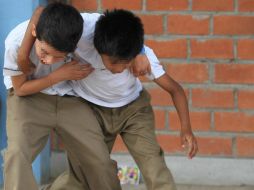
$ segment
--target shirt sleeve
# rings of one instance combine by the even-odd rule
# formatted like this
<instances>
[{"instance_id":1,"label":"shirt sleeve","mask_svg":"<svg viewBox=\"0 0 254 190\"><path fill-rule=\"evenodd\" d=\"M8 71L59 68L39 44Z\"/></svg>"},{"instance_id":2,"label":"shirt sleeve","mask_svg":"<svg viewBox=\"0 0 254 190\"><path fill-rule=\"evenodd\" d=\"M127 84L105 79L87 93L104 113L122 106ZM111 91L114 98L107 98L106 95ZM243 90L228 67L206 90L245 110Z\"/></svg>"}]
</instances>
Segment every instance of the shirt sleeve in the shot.
<instances>
[{"instance_id":1,"label":"shirt sleeve","mask_svg":"<svg viewBox=\"0 0 254 190\"><path fill-rule=\"evenodd\" d=\"M144 46L145 50L145 53L150 63L151 67L151 74L145 75L149 78L148 79L152 80L156 79L160 77L164 74L165 74L165 70L164 70L162 65L160 63L153 50L150 48L146 46Z\"/></svg>"},{"instance_id":2,"label":"shirt sleeve","mask_svg":"<svg viewBox=\"0 0 254 190\"><path fill-rule=\"evenodd\" d=\"M4 76L17 76L23 74L21 70L18 68L17 59L18 47L14 45L12 46L7 46L5 47L4 64L3 72Z\"/></svg>"},{"instance_id":3,"label":"shirt sleeve","mask_svg":"<svg viewBox=\"0 0 254 190\"><path fill-rule=\"evenodd\" d=\"M84 21L83 31L82 38L83 38L87 41L93 44L94 32L96 23L99 18L100 18L101 14L97 13L81 13L81 15Z\"/></svg>"}]
</instances>

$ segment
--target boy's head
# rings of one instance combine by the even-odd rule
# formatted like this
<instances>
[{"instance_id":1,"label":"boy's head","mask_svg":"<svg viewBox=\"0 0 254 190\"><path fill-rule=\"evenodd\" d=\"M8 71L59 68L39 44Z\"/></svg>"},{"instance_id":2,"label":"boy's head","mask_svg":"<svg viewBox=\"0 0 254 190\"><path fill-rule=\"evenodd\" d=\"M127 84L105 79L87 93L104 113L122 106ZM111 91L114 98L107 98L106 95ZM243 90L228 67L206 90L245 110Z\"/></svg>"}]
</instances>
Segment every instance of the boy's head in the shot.
<instances>
[{"instance_id":1,"label":"boy's head","mask_svg":"<svg viewBox=\"0 0 254 190\"><path fill-rule=\"evenodd\" d=\"M74 51L79 40L82 34L83 28L83 20L79 12L73 7L69 5L60 3L52 3L47 6L43 11L39 19L38 23L33 32L33 35L37 37L35 44L37 54L42 62L46 64L51 64L65 59L67 54Z\"/></svg>"},{"instance_id":2,"label":"boy's head","mask_svg":"<svg viewBox=\"0 0 254 190\"><path fill-rule=\"evenodd\" d=\"M106 11L99 19L96 24L94 38L94 43L95 47L101 56L105 67L113 73L120 73L125 69L130 66L135 57L141 52L143 46L144 40L144 31L142 23L140 19L132 13L128 11L124 10L114 10L112 11Z\"/></svg>"}]
</instances>

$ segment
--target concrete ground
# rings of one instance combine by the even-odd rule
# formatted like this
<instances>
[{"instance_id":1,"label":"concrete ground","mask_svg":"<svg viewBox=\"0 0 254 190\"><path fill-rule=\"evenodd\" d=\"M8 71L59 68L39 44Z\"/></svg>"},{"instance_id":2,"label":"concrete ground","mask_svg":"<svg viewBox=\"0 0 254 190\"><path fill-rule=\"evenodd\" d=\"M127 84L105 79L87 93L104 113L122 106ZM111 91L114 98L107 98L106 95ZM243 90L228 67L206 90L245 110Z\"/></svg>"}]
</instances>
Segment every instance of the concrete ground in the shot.
<instances>
[{"instance_id":1,"label":"concrete ground","mask_svg":"<svg viewBox=\"0 0 254 190\"><path fill-rule=\"evenodd\" d=\"M225 187L219 186L203 186L187 185L178 185L177 188L177 190L254 190L254 186L223 186ZM123 186L123 190L146 190L146 189L144 185L136 186L125 186L127 185Z\"/></svg>"},{"instance_id":2,"label":"concrete ground","mask_svg":"<svg viewBox=\"0 0 254 190\"><path fill-rule=\"evenodd\" d=\"M223 186L225 187L219 186L205 186L187 185L177 185L177 190L254 190L254 186ZM145 186L143 185L136 186L132 185L124 185L122 190L146 190ZM0 186L0 190L4 190L1 188Z\"/></svg>"}]
</instances>

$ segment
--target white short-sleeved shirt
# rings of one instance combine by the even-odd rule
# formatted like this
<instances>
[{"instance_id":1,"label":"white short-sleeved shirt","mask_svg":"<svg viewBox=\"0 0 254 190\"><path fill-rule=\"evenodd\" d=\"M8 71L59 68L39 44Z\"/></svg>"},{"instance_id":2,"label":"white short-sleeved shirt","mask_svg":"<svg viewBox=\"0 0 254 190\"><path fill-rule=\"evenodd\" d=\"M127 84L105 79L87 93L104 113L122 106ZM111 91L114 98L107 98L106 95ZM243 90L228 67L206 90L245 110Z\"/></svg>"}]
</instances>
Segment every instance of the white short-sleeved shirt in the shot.
<instances>
[{"instance_id":1,"label":"white short-sleeved shirt","mask_svg":"<svg viewBox=\"0 0 254 190\"><path fill-rule=\"evenodd\" d=\"M94 23L98 20L100 14L95 14L81 13L84 20L84 29L83 34L80 41L79 41L77 50L75 52L76 55L82 62L91 64L95 69L91 74L84 79L79 81L72 81L74 92L79 96L95 104L106 107L120 107L125 105L135 100L139 96L142 86L140 80L132 74L129 70L125 70L121 73L113 74L108 70L106 70L103 64L101 57L98 53L94 47L93 42L93 37L95 25ZM145 47L145 51L151 65L151 69L152 73L148 78L152 80L161 76L165 73L164 69L160 64L152 49Z\"/></svg>"},{"instance_id":2,"label":"white short-sleeved shirt","mask_svg":"<svg viewBox=\"0 0 254 190\"><path fill-rule=\"evenodd\" d=\"M101 57L96 50L93 43L95 24L98 19L101 15L97 13L82 13L81 16L83 17L84 23L83 33L76 50L75 54L80 60L82 62L91 64L96 69L89 76L82 80L78 81L62 82L55 85L42 91L43 93L55 95L62 95L66 94L79 96L97 105L108 107L121 107L131 102L137 98L142 88L140 80L132 75L129 70L125 70L123 73L113 74L110 71L106 70L101 59ZM23 74L19 69L16 61L18 48L19 48L29 21L27 21L17 26L8 36L5 42L6 51L5 52L4 75L4 80L7 90L13 86L9 77ZM50 65L41 64L33 49L30 55L32 62L37 66L36 71L32 78L39 78L47 75L63 64L64 63L57 63ZM161 76L165 73L153 51L149 48L145 46L145 51L151 65L152 74L148 78L152 80ZM73 94L72 88L74 92Z\"/></svg>"},{"instance_id":3,"label":"white short-sleeved shirt","mask_svg":"<svg viewBox=\"0 0 254 190\"><path fill-rule=\"evenodd\" d=\"M29 22L29 20L22 23L17 26L10 32L5 41L5 46L4 67L3 71L4 77L4 83L6 87L6 89L8 89L12 88L11 76L17 76L23 74L21 70L18 67L17 60L17 56L18 50L20 46ZM40 78L46 76L50 73L58 68L62 65L64 64L64 62L60 62L49 65L42 64L38 58L35 52L35 48L33 46L30 56L31 61L36 65L36 69L34 73L30 78L33 79ZM65 82L61 82L41 91L43 93L51 95L58 95L62 96L66 94L70 95L74 95L72 88L69 81L63 81Z\"/></svg>"}]
</instances>

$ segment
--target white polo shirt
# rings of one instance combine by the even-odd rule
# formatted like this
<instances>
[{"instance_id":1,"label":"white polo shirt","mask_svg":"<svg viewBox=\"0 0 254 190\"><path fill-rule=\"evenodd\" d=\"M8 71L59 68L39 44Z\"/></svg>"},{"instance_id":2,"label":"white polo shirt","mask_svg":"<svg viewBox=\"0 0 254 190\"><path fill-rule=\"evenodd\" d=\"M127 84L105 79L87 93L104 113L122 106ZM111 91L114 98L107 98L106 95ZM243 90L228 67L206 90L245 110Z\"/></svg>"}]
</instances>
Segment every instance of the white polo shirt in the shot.
<instances>
[{"instance_id":1,"label":"white polo shirt","mask_svg":"<svg viewBox=\"0 0 254 190\"><path fill-rule=\"evenodd\" d=\"M127 70L121 73L113 74L110 71L106 70L100 57L93 44L94 31L96 22L101 15L97 13L82 13L81 15L84 20L83 34L77 46L75 53L81 62L90 64L96 69L89 76L82 80L78 81L68 81L59 83L42 91L44 93L52 95L62 95L66 94L79 96L97 105L108 107L121 107L135 100L139 95L142 88L140 80L134 76ZM7 89L11 88L12 84L10 78L12 76L16 76L22 74L22 73L19 69L16 61L18 48L19 48L28 24L28 21L27 21L17 26L8 36L5 42L5 51L4 74L4 81ZM41 64L33 49L30 55L30 58L37 67L35 72L32 78L39 78L47 75L62 65L64 63L57 63L50 65ZM149 48L145 46L145 51L151 65L152 74L148 78L152 80L161 76L165 73L153 51ZM75 93L71 90L73 89Z\"/></svg>"},{"instance_id":2,"label":"white polo shirt","mask_svg":"<svg viewBox=\"0 0 254 190\"><path fill-rule=\"evenodd\" d=\"M4 67L3 71L4 79L4 83L6 87L6 89L8 89L12 88L11 76L17 76L23 74L19 68L18 67L17 60L17 56L18 50L20 46L29 22L29 20L22 23L17 26L10 32L5 41L5 46ZM60 62L49 65L42 64L38 58L35 52L34 46L30 54L30 58L32 62L36 65L36 69L34 73L31 77L31 79L41 78L42 77L46 76L50 73L58 68L65 63L61 62ZM41 91L43 93L51 95L58 95L62 96L66 94L70 95L74 95L72 88L69 81L63 81L65 82L61 82Z\"/></svg>"},{"instance_id":3,"label":"white polo shirt","mask_svg":"<svg viewBox=\"0 0 254 190\"><path fill-rule=\"evenodd\" d=\"M109 70L105 69L101 57L98 53L94 47L93 42L93 37L95 25L94 24L100 16L99 14L94 14L82 13L85 25L82 37L78 44L78 48L75 52L76 56L79 57L80 61L84 63L90 63L95 69L91 74L84 79L79 81L73 81L73 88L76 94L81 97L95 104L106 107L120 107L125 105L135 100L139 96L142 86L140 80L131 73L126 68L123 73L112 74ZM145 47L145 51L151 65L152 74L148 78L152 80L161 76L165 73L164 69L160 64L152 49Z\"/></svg>"}]
</instances>

